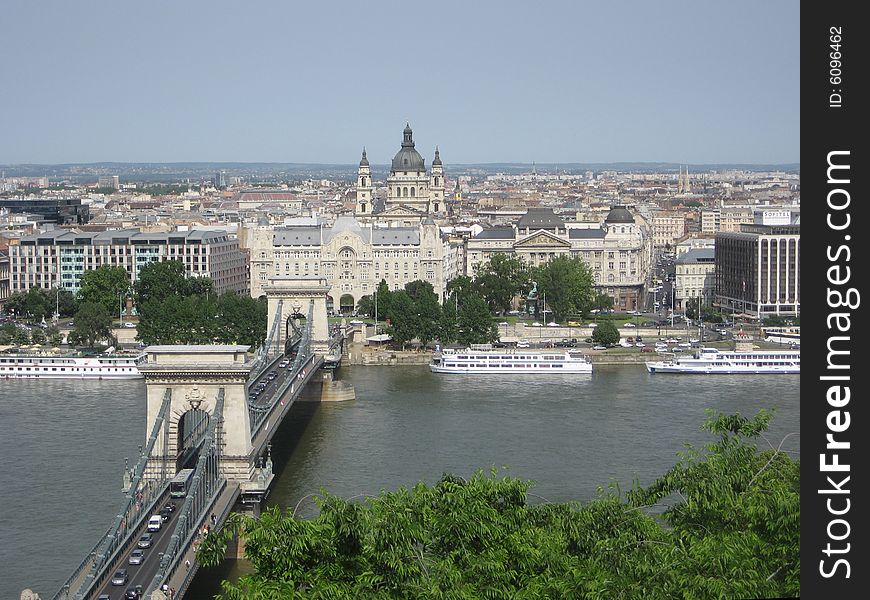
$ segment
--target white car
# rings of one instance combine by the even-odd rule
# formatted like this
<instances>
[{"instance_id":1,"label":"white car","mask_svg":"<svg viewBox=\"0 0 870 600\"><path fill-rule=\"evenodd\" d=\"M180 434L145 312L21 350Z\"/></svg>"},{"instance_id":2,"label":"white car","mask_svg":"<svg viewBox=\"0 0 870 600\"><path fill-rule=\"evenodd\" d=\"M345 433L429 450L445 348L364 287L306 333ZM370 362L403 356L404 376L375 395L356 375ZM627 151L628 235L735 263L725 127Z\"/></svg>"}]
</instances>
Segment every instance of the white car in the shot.
<instances>
[{"instance_id":1,"label":"white car","mask_svg":"<svg viewBox=\"0 0 870 600\"><path fill-rule=\"evenodd\" d=\"M518 340L516 347L519 348L529 348L530 346L529 342L524 340L520 340L519 342Z\"/></svg>"},{"instance_id":2,"label":"white car","mask_svg":"<svg viewBox=\"0 0 870 600\"><path fill-rule=\"evenodd\" d=\"M160 530L162 523L162 517L159 515L155 515L150 518L148 522L147 529L150 532L155 532Z\"/></svg>"},{"instance_id":3,"label":"white car","mask_svg":"<svg viewBox=\"0 0 870 600\"><path fill-rule=\"evenodd\" d=\"M554 322L549 322L547 325L547 326L552 327L558 327L559 325L558 323Z\"/></svg>"},{"instance_id":4,"label":"white car","mask_svg":"<svg viewBox=\"0 0 870 600\"><path fill-rule=\"evenodd\" d=\"M625 327L633 328L637 326L633 323L625 323L624 326Z\"/></svg>"}]
</instances>

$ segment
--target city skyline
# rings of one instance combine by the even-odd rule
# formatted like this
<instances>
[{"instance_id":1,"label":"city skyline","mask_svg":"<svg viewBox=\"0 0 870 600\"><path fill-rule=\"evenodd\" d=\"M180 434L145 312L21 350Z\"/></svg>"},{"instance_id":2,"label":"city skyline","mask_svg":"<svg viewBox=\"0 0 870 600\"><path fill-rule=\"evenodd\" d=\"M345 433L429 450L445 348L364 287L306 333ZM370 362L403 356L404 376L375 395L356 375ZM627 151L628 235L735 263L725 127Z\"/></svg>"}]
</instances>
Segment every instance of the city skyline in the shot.
<instances>
[{"instance_id":1,"label":"city skyline","mask_svg":"<svg viewBox=\"0 0 870 600\"><path fill-rule=\"evenodd\" d=\"M789 2L706 6L674 2L647 4L627 2L602 7L556 2L532 9L521 3L459 4L450 0L417 8L390 2L369 6L260 6L241 12L225 2L175 4L163 2L120 8L108 2L95 2L86 10L59 2L32 4L16 1L4 12L14 26L0 42L4 55L17 57L5 69L13 93L0 98L0 164L234 162L247 163L354 164L365 145L372 164L386 164L397 150L406 121L413 127L418 149L429 165L437 145L445 164L561 163L795 164L799 162L799 5Z\"/></svg>"}]
</instances>

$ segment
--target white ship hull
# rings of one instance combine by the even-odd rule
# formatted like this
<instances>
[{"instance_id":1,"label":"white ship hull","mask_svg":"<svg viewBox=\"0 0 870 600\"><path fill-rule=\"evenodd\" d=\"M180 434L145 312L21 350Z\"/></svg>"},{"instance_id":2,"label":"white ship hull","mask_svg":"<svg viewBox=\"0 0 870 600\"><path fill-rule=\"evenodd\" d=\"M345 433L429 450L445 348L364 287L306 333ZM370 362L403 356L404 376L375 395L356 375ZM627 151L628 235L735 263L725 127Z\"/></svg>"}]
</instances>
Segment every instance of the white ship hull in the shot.
<instances>
[{"instance_id":1,"label":"white ship hull","mask_svg":"<svg viewBox=\"0 0 870 600\"><path fill-rule=\"evenodd\" d=\"M504 375L527 374L592 374L592 364L584 357L575 353L544 352L538 353L520 350L512 351L506 350L498 351L459 350L455 351L447 351L437 354L430 365L430 370L435 373L460 374L487 374Z\"/></svg>"},{"instance_id":2,"label":"white ship hull","mask_svg":"<svg viewBox=\"0 0 870 600\"><path fill-rule=\"evenodd\" d=\"M679 358L668 361L647 362L646 367L649 373L723 374L800 374L800 353L796 351L774 351L776 350L749 352L724 352L710 348L702 348L697 358Z\"/></svg>"},{"instance_id":3,"label":"white ship hull","mask_svg":"<svg viewBox=\"0 0 870 600\"><path fill-rule=\"evenodd\" d=\"M143 377L137 368L142 357L52 357L30 356L0 356L0 379L72 379L95 380L122 380L139 379Z\"/></svg>"}]
</instances>

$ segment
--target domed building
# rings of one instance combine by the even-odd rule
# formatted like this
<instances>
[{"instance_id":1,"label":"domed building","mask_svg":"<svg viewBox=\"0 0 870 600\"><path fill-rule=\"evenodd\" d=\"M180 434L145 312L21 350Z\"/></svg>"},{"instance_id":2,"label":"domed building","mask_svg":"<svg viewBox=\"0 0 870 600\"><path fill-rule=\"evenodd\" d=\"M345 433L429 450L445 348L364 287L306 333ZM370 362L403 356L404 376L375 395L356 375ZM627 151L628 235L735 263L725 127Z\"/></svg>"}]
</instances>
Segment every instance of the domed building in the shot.
<instances>
[{"instance_id":1,"label":"domed building","mask_svg":"<svg viewBox=\"0 0 870 600\"><path fill-rule=\"evenodd\" d=\"M401 220L409 217L421 219L429 215L440 215L445 213L444 190L444 173L439 151L436 147L431 172L427 173L424 159L416 149L410 124L406 124L400 149L392 160L390 172L386 182L387 196L382 210L373 209L373 196L370 169L365 149L360 162L357 189L356 216L361 217L372 215L382 220Z\"/></svg>"}]
</instances>

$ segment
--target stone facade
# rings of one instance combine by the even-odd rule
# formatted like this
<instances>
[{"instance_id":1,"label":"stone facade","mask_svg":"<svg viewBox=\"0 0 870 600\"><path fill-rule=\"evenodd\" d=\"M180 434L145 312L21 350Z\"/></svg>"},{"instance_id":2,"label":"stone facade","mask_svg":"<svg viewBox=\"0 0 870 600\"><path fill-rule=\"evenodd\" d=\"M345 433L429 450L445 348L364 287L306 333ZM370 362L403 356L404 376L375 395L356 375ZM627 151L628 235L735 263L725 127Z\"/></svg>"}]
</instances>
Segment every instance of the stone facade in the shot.
<instances>
[{"instance_id":1,"label":"stone facade","mask_svg":"<svg viewBox=\"0 0 870 600\"><path fill-rule=\"evenodd\" d=\"M253 231L251 250L251 294L255 297L262 295L269 280L276 276L321 276L329 287L328 303L331 310L351 312L363 296L372 295L383 278L392 290L400 290L410 281L421 280L431 283L436 294L442 297L448 280L460 270L455 263L463 254L440 231L439 227L429 218L412 227L376 227L372 222L364 223L353 217L338 217L332 226L323 223L278 228L260 227Z\"/></svg>"},{"instance_id":2,"label":"stone facade","mask_svg":"<svg viewBox=\"0 0 870 600\"><path fill-rule=\"evenodd\" d=\"M634 310L641 305L651 262L651 241L646 224L623 207L615 205L602 223L578 223L564 222L549 209L530 209L514 226L486 229L467 241L466 276L473 276L475 267L499 252L521 256L529 265L539 266L558 256L579 257L589 266L594 276L596 289L613 297L615 309Z\"/></svg>"}]
</instances>

